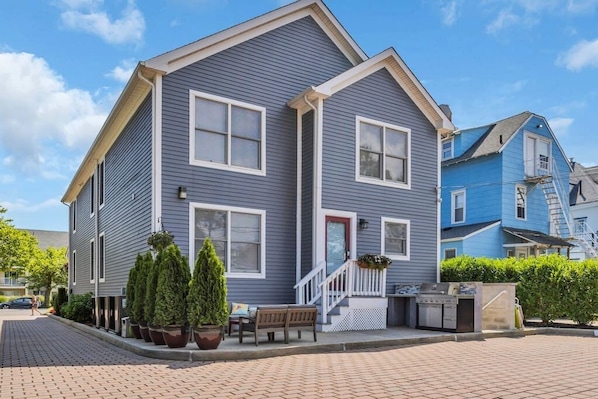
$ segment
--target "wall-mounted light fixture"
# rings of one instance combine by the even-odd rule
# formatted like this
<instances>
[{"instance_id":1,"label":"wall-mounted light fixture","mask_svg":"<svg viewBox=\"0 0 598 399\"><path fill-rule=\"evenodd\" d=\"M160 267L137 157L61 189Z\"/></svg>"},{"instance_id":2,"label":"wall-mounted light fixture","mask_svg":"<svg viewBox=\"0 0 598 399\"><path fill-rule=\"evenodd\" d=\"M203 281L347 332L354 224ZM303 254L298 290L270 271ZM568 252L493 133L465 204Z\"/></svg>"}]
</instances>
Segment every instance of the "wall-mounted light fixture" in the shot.
<instances>
[{"instance_id":1,"label":"wall-mounted light fixture","mask_svg":"<svg viewBox=\"0 0 598 399\"><path fill-rule=\"evenodd\" d=\"M362 230L366 230L368 228L368 224L369 224L368 220L361 218L363 219L359 219L359 228Z\"/></svg>"},{"instance_id":2,"label":"wall-mounted light fixture","mask_svg":"<svg viewBox=\"0 0 598 399\"><path fill-rule=\"evenodd\" d=\"M187 197L187 191L185 186L179 186L178 189L178 198L181 199L186 199Z\"/></svg>"},{"instance_id":3,"label":"wall-mounted light fixture","mask_svg":"<svg viewBox=\"0 0 598 399\"><path fill-rule=\"evenodd\" d=\"M538 124L536 127L540 129L541 128L543 128L543 124Z\"/></svg>"}]
</instances>

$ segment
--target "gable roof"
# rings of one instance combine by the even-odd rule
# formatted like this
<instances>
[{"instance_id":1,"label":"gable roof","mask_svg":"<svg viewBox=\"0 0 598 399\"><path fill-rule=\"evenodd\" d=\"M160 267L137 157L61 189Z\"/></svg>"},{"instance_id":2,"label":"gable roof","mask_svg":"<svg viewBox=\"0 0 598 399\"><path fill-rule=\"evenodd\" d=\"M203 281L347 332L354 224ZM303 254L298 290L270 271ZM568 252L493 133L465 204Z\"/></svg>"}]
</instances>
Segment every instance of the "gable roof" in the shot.
<instances>
[{"instance_id":1,"label":"gable roof","mask_svg":"<svg viewBox=\"0 0 598 399\"><path fill-rule=\"evenodd\" d=\"M515 134L533 115L530 111L526 111L521 113L485 126L489 129L466 151L460 156L449 160L443 161L442 165L448 165L458 163L470 159L501 152L504 147L512 138ZM473 129L462 129L454 133L459 134Z\"/></svg>"},{"instance_id":2,"label":"gable roof","mask_svg":"<svg viewBox=\"0 0 598 399\"><path fill-rule=\"evenodd\" d=\"M105 155L151 90L153 84L149 81L157 75L166 75L209 56L301 18L311 16L352 63L356 65L367 59L366 55L321 0L299 0L292 3L187 45L138 63L130 78L80 165L61 200L64 203L70 203L74 201L84 184L93 173L97 163L103 159Z\"/></svg>"},{"instance_id":3,"label":"gable roof","mask_svg":"<svg viewBox=\"0 0 598 399\"><path fill-rule=\"evenodd\" d=\"M478 127L459 130L454 133L459 134L475 129L478 129L487 126L488 130L466 151L460 156L442 162L442 166L446 166L476 158L502 152L513 138L531 118L535 117L541 119L542 123L549 132L553 140L564 159L567 159L564 151L550 127L546 119L542 116L525 110L524 112L501 120L491 124Z\"/></svg>"},{"instance_id":4,"label":"gable roof","mask_svg":"<svg viewBox=\"0 0 598 399\"><path fill-rule=\"evenodd\" d=\"M570 205L579 205L589 203L598 202L598 167L585 168L580 163L572 162L572 172L569 178L569 182L572 186L570 194Z\"/></svg>"},{"instance_id":5,"label":"gable roof","mask_svg":"<svg viewBox=\"0 0 598 399\"><path fill-rule=\"evenodd\" d=\"M299 109L308 107L306 98L310 101L327 98L339 91L383 68L387 69L396 81L432 124L441 134L454 131L454 125L403 61L394 48L390 48L325 82L317 86L309 88L287 103L290 107Z\"/></svg>"}]
</instances>

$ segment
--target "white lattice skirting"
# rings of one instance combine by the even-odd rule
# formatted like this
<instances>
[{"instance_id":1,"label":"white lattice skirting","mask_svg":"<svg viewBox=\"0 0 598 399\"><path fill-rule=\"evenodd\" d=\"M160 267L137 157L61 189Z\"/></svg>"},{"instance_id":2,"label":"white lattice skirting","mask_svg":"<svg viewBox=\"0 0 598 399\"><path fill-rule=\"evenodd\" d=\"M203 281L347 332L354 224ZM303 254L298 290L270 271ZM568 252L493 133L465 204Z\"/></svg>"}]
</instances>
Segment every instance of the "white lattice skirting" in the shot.
<instances>
[{"instance_id":1,"label":"white lattice skirting","mask_svg":"<svg viewBox=\"0 0 598 399\"><path fill-rule=\"evenodd\" d=\"M331 332L346 331L385 329L387 317L387 298L351 298L350 302L349 311L341 317L337 316L335 322L325 330Z\"/></svg>"}]
</instances>

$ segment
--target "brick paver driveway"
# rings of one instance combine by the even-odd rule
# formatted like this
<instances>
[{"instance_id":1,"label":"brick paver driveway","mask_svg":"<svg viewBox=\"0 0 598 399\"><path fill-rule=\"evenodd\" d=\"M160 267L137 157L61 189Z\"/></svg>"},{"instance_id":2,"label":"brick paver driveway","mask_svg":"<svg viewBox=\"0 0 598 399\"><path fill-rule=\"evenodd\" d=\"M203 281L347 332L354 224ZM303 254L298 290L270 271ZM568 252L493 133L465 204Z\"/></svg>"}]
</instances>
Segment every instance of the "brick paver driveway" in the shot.
<instances>
[{"instance_id":1,"label":"brick paver driveway","mask_svg":"<svg viewBox=\"0 0 598 399\"><path fill-rule=\"evenodd\" d=\"M598 398L598 338L540 335L521 338L495 338L482 341L449 342L349 352L300 355L245 361L213 362L185 362L156 360L142 357L113 346L47 317L31 317L27 311L0 310L0 398L299 398Z\"/></svg>"}]
</instances>

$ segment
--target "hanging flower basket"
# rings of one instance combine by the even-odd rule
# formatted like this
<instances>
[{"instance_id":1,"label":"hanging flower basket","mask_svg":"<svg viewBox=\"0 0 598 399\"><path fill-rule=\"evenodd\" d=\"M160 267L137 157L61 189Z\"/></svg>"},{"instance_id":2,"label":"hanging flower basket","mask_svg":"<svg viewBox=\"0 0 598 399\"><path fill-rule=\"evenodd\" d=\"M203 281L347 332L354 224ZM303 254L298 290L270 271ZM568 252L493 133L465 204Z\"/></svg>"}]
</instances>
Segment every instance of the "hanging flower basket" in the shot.
<instances>
[{"instance_id":1,"label":"hanging flower basket","mask_svg":"<svg viewBox=\"0 0 598 399\"><path fill-rule=\"evenodd\" d=\"M358 257L357 262L358 266L362 268L378 270L383 270L387 268L392 263L391 259L383 255L364 254Z\"/></svg>"},{"instance_id":2,"label":"hanging flower basket","mask_svg":"<svg viewBox=\"0 0 598 399\"><path fill-rule=\"evenodd\" d=\"M147 241L148 245L150 245L155 251L160 251L164 249L174 242L174 236L168 231L159 231L151 234Z\"/></svg>"}]
</instances>

